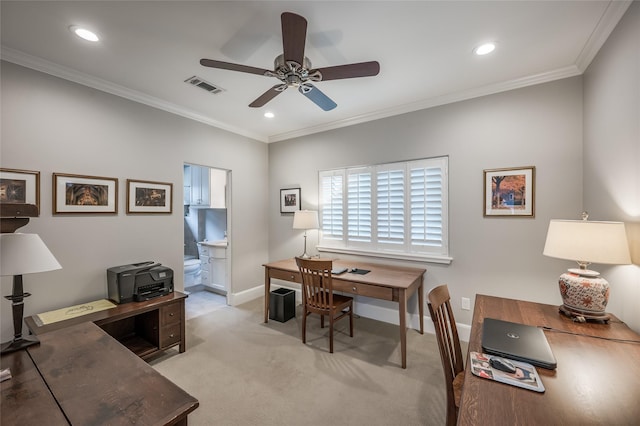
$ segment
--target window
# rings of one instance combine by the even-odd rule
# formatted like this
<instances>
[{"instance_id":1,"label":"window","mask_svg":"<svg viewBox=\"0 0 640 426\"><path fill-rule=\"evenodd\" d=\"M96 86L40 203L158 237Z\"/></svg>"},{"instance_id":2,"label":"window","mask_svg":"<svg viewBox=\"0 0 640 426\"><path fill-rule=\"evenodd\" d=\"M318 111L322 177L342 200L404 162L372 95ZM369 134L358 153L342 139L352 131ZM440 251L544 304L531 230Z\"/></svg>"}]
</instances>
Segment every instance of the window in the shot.
<instances>
[{"instance_id":1,"label":"window","mask_svg":"<svg viewBox=\"0 0 640 426\"><path fill-rule=\"evenodd\" d=\"M323 251L368 254L384 257L413 258L449 264L447 219L448 215L448 157L440 157L379 165L324 171L319 173L320 215L321 226L319 250Z\"/></svg>"}]
</instances>

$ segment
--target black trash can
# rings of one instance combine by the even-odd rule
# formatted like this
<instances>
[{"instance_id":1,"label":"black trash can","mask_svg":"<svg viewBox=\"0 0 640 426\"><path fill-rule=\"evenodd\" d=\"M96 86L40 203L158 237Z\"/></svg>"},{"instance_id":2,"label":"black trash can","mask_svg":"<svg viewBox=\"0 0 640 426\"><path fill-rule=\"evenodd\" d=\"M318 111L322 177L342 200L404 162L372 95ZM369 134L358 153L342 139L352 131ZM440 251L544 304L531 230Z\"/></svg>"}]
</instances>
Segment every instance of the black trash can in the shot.
<instances>
[{"instance_id":1,"label":"black trash can","mask_svg":"<svg viewBox=\"0 0 640 426\"><path fill-rule=\"evenodd\" d=\"M294 317L295 315L295 291L287 288L280 288L270 292L269 309L269 319L275 320L281 322L285 322Z\"/></svg>"}]
</instances>

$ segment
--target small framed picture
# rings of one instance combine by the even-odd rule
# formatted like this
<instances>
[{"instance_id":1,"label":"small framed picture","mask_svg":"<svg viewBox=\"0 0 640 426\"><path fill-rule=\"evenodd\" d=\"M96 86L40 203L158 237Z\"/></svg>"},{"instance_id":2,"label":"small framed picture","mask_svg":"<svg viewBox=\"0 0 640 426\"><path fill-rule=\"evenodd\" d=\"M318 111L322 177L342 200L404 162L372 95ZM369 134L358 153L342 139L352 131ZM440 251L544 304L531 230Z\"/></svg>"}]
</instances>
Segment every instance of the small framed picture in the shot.
<instances>
[{"instance_id":1,"label":"small framed picture","mask_svg":"<svg viewBox=\"0 0 640 426\"><path fill-rule=\"evenodd\" d=\"M40 211L40 171L35 171L0 168L0 203L5 204L35 204L38 208L38 215Z\"/></svg>"},{"instance_id":2,"label":"small framed picture","mask_svg":"<svg viewBox=\"0 0 640 426\"><path fill-rule=\"evenodd\" d=\"M127 214L172 214L172 192L173 183L157 182L127 179Z\"/></svg>"},{"instance_id":3,"label":"small framed picture","mask_svg":"<svg viewBox=\"0 0 640 426\"><path fill-rule=\"evenodd\" d=\"M118 190L118 178L90 176L58 173L53 173L53 214L117 214Z\"/></svg>"},{"instance_id":4,"label":"small framed picture","mask_svg":"<svg viewBox=\"0 0 640 426\"><path fill-rule=\"evenodd\" d=\"M494 216L509 217L534 217L535 189L535 166L526 167L484 170L484 217Z\"/></svg>"},{"instance_id":5,"label":"small framed picture","mask_svg":"<svg viewBox=\"0 0 640 426\"><path fill-rule=\"evenodd\" d=\"M301 210L301 188L291 188L287 189L280 189L280 213L292 213L298 210Z\"/></svg>"}]
</instances>

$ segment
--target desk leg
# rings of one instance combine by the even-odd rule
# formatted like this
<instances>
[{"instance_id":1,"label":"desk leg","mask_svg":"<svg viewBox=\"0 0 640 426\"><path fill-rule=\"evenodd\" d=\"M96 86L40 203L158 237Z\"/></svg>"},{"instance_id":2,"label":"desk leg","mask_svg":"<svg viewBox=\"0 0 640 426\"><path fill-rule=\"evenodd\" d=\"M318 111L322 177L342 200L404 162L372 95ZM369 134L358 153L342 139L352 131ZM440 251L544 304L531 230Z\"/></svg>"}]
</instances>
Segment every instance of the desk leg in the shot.
<instances>
[{"instance_id":1,"label":"desk leg","mask_svg":"<svg viewBox=\"0 0 640 426\"><path fill-rule=\"evenodd\" d=\"M264 307L264 323L268 323L269 307L270 282L270 271L268 267L265 267L265 284Z\"/></svg>"},{"instance_id":2,"label":"desk leg","mask_svg":"<svg viewBox=\"0 0 640 426\"><path fill-rule=\"evenodd\" d=\"M419 311L420 333L420 334L424 334L424 300L423 283L423 279L421 276L420 281L420 283L418 287L418 295Z\"/></svg>"},{"instance_id":3,"label":"desk leg","mask_svg":"<svg viewBox=\"0 0 640 426\"><path fill-rule=\"evenodd\" d=\"M401 349L402 367L404 369L406 369L406 336L407 332L406 325L406 309L407 303L406 296L406 292L403 288L399 292L399 313Z\"/></svg>"}]
</instances>

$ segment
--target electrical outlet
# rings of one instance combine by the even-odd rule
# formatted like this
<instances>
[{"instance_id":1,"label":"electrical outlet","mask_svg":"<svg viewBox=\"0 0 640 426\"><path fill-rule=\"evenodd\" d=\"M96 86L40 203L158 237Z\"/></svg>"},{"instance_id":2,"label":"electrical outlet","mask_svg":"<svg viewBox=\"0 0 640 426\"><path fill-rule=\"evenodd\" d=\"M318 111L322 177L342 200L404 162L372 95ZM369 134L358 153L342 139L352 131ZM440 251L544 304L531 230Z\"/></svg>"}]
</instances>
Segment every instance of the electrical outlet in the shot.
<instances>
[{"instance_id":1,"label":"electrical outlet","mask_svg":"<svg viewBox=\"0 0 640 426\"><path fill-rule=\"evenodd\" d=\"M462 310L470 310L470 299L468 298L462 297L461 302L461 306Z\"/></svg>"}]
</instances>

